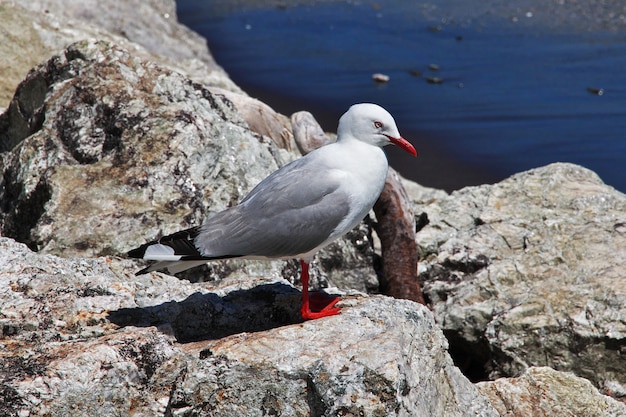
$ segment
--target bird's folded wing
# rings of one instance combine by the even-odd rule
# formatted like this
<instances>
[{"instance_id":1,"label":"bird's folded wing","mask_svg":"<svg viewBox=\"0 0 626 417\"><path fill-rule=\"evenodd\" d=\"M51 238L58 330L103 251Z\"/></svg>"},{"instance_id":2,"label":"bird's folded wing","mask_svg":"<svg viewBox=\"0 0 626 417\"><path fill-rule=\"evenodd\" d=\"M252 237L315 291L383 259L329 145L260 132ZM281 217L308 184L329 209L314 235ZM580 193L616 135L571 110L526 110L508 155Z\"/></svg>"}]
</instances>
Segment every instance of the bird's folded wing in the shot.
<instances>
[{"instance_id":1,"label":"bird's folded wing","mask_svg":"<svg viewBox=\"0 0 626 417\"><path fill-rule=\"evenodd\" d=\"M309 252L336 236L337 228L350 212L349 195L340 186L341 184L335 174L328 172L313 172L303 167L288 171L288 175L281 171L274 173L255 188L240 205L214 216L201 227L195 243L200 253L205 256L221 256L225 255L258 258L288 258ZM294 178L306 178L310 181L294 181Z\"/></svg>"}]
</instances>

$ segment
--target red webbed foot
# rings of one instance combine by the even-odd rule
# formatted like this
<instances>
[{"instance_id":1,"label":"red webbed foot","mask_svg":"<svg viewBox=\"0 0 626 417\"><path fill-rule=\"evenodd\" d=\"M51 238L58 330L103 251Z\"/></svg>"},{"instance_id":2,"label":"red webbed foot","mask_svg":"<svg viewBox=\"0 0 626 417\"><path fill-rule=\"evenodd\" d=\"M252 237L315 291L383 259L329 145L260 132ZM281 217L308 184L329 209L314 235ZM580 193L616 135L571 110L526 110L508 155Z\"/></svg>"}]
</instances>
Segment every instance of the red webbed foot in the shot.
<instances>
[{"instance_id":1,"label":"red webbed foot","mask_svg":"<svg viewBox=\"0 0 626 417\"><path fill-rule=\"evenodd\" d=\"M315 293L310 296L308 305L303 304L301 310L302 319L307 320L315 319L340 314L341 308L334 306L340 301L340 297L333 297L323 293Z\"/></svg>"}]
</instances>

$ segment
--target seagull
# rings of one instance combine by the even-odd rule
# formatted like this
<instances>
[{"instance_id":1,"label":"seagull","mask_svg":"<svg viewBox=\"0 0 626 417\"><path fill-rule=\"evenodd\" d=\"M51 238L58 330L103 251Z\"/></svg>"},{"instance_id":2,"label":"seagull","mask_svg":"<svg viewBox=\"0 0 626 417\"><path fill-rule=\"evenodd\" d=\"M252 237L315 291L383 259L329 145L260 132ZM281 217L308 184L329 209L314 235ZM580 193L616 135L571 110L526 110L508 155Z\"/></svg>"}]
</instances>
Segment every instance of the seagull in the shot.
<instances>
[{"instance_id":1,"label":"seagull","mask_svg":"<svg viewBox=\"0 0 626 417\"><path fill-rule=\"evenodd\" d=\"M283 259L300 259L301 267L302 298L301 315L305 321L339 314L341 309L335 306L340 298L322 299L309 294L309 264L317 252L355 227L370 211L384 187L388 169L388 162L382 147L392 143L416 157L418 153L411 144L401 136L392 115L376 104L360 103L350 107L339 120L336 141L315 150L275 171L262 181L238 204L212 216L202 225L183 230L142 245L128 252L128 256L156 262L137 272L137 275L164 269L173 274L212 261L232 258L264 260Z\"/></svg>"}]
</instances>

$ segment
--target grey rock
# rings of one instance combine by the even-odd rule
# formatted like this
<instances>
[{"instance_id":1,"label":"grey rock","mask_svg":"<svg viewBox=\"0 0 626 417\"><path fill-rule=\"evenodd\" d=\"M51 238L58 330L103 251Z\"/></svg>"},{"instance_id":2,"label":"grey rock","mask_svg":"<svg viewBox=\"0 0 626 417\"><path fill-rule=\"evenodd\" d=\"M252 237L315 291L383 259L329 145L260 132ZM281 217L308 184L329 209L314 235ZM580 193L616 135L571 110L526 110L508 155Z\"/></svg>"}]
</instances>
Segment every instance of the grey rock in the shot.
<instances>
[{"instance_id":1,"label":"grey rock","mask_svg":"<svg viewBox=\"0 0 626 417\"><path fill-rule=\"evenodd\" d=\"M298 309L300 293L283 281L263 278L208 284L192 284L158 272L134 277L134 263L116 258L65 258L32 252L24 245L7 238L0 238L0 399L0 412L10 415L160 415L183 416L195 415L248 416L275 415L498 416L489 403L453 364L446 350L447 343L427 308L405 300L357 295L345 297L341 316L300 323Z\"/></svg>"},{"instance_id":2,"label":"grey rock","mask_svg":"<svg viewBox=\"0 0 626 417\"><path fill-rule=\"evenodd\" d=\"M466 188L417 209L427 216L428 224L416 234L422 257L419 267L420 277L438 322L451 342L451 348L467 365L474 378L514 376L531 366L549 366L559 370L566 370L589 379L605 391L620 396L626 395L626 363L622 359L626 338L626 274L621 266L626 264L626 196L603 183L595 173L576 165L559 163L521 173L497 184Z\"/></svg>"},{"instance_id":3,"label":"grey rock","mask_svg":"<svg viewBox=\"0 0 626 417\"><path fill-rule=\"evenodd\" d=\"M24 77L28 70L45 59L46 55L46 48L32 22L31 18L24 8L3 2L0 6L0 26L2 30L0 34L0 75L0 111L7 107L17 85Z\"/></svg>"},{"instance_id":4,"label":"grey rock","mask_svg":"<svg viewBox=\"0 0 626 417\"><path fill-rule=\"evenodd\" d=\"M176 17L174 0L152 1L133 0L121 2L92 0L78 2L66 0L37 0L26 2L2 2L0 9L0 26L4 28L0 33L0 73L4 74L0 82L0 109L7 106L18 84L33 66L47 60L73 43L87 39L98 39L114 43L130 51L134 56L153 61L164 67L177 71L207 86L214 86L243 94L240 88L234 84L220 66L216 64L209 52L204 39L178 22Z\"/></svg>"},{"instance_id":5,"label":"grey rock","mask_svg":"<svg viewBox=\"0 0 626 417\"><path fill-rule=\"evenodd\" d=\"M101 41L83 41L72 45L62 54L35 68L20 85L8 110L0 116L0 164L3 174L0 180L0 222L2 234L26 243L34 249L66 256L91 256L119 254L146 241L202 222L204 218L237 202L255 185L277 168L297 157L288 119L257 100L222 89L202 86L177 73L137 57L116 45ZM362 290L378 290L378 280L372 267L374 256L369 225L363 224L342 241L325 250L313 266L312 286L337 286ZM184 275L193 280L219 279L232 274L252 273L287 277L298 283L298 263L222 261Z\"/></svg>"},{"instance_id":6,"label":"grey rock","mask_svg":"<svg viewBox=\"0 0 626 417\"><path fill-rule=\"evenodd\" d=\"M208 67L217 68L218 66L208 52L205 40L199 35L177 21L176 4L174 0L133 0L122 2L94 0L85 0L78 2L67 0L33 0L25 3L25 7L33 12L52 15L65 25L69 22L82 22L92 27L96 27L104 32L128 39L130 42L141 45L153 54L169 57L175 60L199 59Z\"/></svg>"},{"instance_id":7,"label":"grey rock","mask_svg":"<svg viewBox=\"0 0 626 417\"><path fill-rule=\"evenodd\" d=\"M584 416L589 417L613 417L626 416L626 405L612 398L602 394L587 380L576 376L571 373L556 371L548 367L530 367L519 378L501 378L494 381L477 383L480 392L487 396L502 417L551 417L555 416L566 417Z\"/></svg>"},{"instance_id":8,"label":"grey rock","mask_svg":"<svg viewBox=\"0 0 626 417\"><path fill-rule=\"evenodd\" d=\"M296 146L291 124L287 117L276 112L266 104L258 100L248 96L215 87L209 87L211 92L225 96L235 107L238 112L246 122L250 130L261 135L269 137L281 148L291 151L296 151Z\"/></svg>"},{"instance_id":9,"label":"grey rock","mask_svg":"<svg viewBox=\"0 0 626 417\"><path fill-rule=\"evenodd\" d=\"M3 203L1 215L3 235L12 236L42 251L59 254L91 256L122 253L134 245L178 227L200 223L209 212L220 210L235 202L267 175L292 158L292 154L278 148L270 139L251 132L230 101L181 75L135 57L113 44L100 41L84 41L72 45L65 52L33 70L19 87L9 109L0 118L0 126L9 126L5 131L0 131L0 150L4 151L0 198Z\"/></svg>"}]
</instances>

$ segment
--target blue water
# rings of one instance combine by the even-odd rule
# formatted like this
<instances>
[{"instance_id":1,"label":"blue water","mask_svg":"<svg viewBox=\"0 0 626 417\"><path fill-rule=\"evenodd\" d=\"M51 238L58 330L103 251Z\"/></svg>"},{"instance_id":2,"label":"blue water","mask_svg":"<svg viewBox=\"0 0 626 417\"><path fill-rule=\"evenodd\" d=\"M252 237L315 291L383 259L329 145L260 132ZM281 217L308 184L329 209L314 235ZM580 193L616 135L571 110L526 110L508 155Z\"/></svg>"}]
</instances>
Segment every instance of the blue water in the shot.
<instances>
[{"instance_id":1,"label":"blue water","mask_svg":"<svg viewBox=\"0 0 626 417\"><path fill-rule=\"evenodd\" d=\"M413 143L421 155L415 161L400 152L388 151L390 162L406 176L426 185L450 189L473 184L496 181L514 173L553 162L573 162L594 170L607 183L626 193L626 30L566 30L522 23L516 24L490 16L475 19L438 21L417 9L413 2L392 1L394 7L341 3L286 7L254 7L223 11L205 0L177 0L180 21L207 38L212 54L238 85L286 114L305 109L318 116L328 130L335 130L337 117L352 103L366 101L381 104L393 114L402 134ZM373 72L390 75L390 83L378 84L370 79ZM443 79L441 84L427 83L428 76Z\"/></svg>"}]
</instances>

